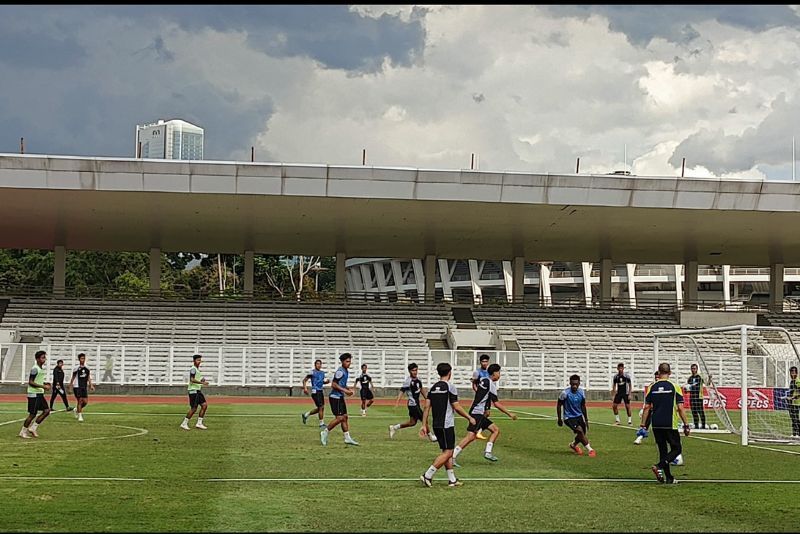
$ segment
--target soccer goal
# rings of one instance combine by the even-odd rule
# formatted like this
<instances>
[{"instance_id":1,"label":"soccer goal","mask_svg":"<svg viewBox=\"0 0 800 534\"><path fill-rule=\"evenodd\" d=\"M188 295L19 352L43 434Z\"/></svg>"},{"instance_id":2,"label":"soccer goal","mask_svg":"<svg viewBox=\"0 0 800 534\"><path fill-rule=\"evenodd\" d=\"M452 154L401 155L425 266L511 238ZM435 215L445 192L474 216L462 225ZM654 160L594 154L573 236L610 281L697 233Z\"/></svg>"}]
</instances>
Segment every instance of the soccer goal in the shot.
<instances>
[{"instance_id":1,"label":"soccer goal","mask_svg":"<svg viewBox=\"0 0 800 534\"><path fill-rule=\"evenodd\" d=\"M778 327L741 325L735 326L662 332L654 335L654 369L663 361L672 365L673 379L685 389L684 404L688 421L702 411L707 418L706 428L715 426L741 436L741 445L747 445L749 441L766 441L800 445L800 436L794 435L788 397L790 376L789 369L793 366L800 366L800 353L786 330ZM689 384L690 366L696 363L704 384L699 388Z\"/></svg>"}]
</instances>

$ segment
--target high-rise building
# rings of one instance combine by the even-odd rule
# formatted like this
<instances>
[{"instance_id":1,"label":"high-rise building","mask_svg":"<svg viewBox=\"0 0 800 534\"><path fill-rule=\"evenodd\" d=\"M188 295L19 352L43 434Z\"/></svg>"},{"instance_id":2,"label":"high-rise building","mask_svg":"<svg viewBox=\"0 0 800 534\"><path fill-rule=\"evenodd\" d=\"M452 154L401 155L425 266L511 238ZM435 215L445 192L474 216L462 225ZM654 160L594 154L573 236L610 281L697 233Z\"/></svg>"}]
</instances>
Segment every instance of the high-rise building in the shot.
<instances>
[{"instance_id":1,"label":"high-rise building","mask_svg":"<svg viewBox=\"0 0 800 534\"><path fill-rule=\"evenodd\" d=\"M179 119L163 120L154 123L136 126L136 142L135 151L136 157L154 159L197 160L203 160L204 130L200 127Z\"/></svg>"}]
</instances>

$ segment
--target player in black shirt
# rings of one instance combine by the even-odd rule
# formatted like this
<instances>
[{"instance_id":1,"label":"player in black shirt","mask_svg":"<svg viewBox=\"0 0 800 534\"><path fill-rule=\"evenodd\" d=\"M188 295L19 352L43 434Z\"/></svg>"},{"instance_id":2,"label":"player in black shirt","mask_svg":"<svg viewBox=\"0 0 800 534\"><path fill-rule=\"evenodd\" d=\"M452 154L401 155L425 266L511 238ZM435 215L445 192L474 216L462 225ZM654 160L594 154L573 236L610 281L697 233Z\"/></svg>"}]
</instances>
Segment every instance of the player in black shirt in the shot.
<instances>
[{"instance_id":1,"label":"player in black shirt","mask_svg":"<svg viewBox=\"0 0 800 534\"><path fill-rule=\"evenodd\" d=\"M423 412L421 405L420 397L426 400L427 396L426 391L418 377L418 368L417 364L412 362L408 366L409 375L405 380L401 388L395 403L395 409L403 395L407 395L407 404L409 419L404 423L389 425L389 437L393 438L395 434L399 429L412 427L416 425L418 421L423 421ZM437 439L435 433L428 433L429 437L433 442Z\"/></svg>"},{"instance_id":2,"label":"player in black shirt","mask_svg":"<svg viewBox=\"0 0 800 534\"><path fill-rule=\"evenodd\" d=\"M59 359L56 366L53 371L52 391L51 398L49 403L51 412L54 407L54 402L57 396L60 396L65 406L66 411L72 411L73 407L69 406L68 398L66 394L66 389L64 385L64 381L63 360Z\"/></svg>"},{"instance_id":3,"label":"player in black shirt","mask_svg":"<svg viewBox=\"0 0 800 534\"><path fill-rule=\"evenodd\" d=\"M630 395L632 387L632 383L630 375L624 369L624 363L619 363L617 367L618 373L612 376L612 392L613 398L612 409L615 416L615 425L620 425L620 421L618 407L621 402L624 402L628 418L628 424L632 426L632 421L630 403Z\"/></svg>"},{"instance_id":4,"label":"player in black shirt","mask_svg":"<svg viewBox=\"0 0 800 534\"><path fill-rule=\"evenodd\" d=\"M86 357L84 353L80 353L78 356L79 365L73 369L70 385L73 389L77 402L76 416L79 422L83 422L83 410L88 403L88 393L89 389L93 392L95 389L91 376L90 370L85 364Z\"/></svg>"},{"instance_id":5,"label":"player in black shirt","mask_svg":"<svg viewBox=\"0 0 800 534\"><path fill-rule=\"evenodd\" d=\"M466 412L460 405L458 401L458 393L454 385L449 383L451 376L452 368L450 364L443 362L437 365L437 374L441 379L430 388L428 395L429 402L425 406L420 436L425 438L429 431L428 422L429 413L433 413L433 430L438 439L441 451L427 471L419 478L425 486L431 487L433 477L440 467L446 466L447 473L450 487L463 485L456 477L453 468L452 452L455 446L455 425L453 413L457 413L468 420L470 425L475 425L475 419Z\"/></svg>"},{"instance_id":6,"label":"player in black shirt","mask_svg":"<svg viewBox=\"0 0 800 534\"><path fill-rule=\"evenodd\" d=\"M371 389L372 379L367 373L367 364L361 364L361 375L356 378L355 383L356 385L360 385L361 411L361 416L366 416L366 409L372 405L374 401L374 396Z\"/></svg>"},{"instance_id":7,"label":"player in black shirt","mask_svg":"<svg viewBox=\"0 0 800 534\"><path fill-rule=\"evenodd\" d=\"M692 364L690 368L691 370L691 375L688 379L687 383L687 387L694 426L695 429L701 428L706 429L706 420L703 403L703 392L704 380L698 373L698 364Z\"/></svg>"}]
</instances>

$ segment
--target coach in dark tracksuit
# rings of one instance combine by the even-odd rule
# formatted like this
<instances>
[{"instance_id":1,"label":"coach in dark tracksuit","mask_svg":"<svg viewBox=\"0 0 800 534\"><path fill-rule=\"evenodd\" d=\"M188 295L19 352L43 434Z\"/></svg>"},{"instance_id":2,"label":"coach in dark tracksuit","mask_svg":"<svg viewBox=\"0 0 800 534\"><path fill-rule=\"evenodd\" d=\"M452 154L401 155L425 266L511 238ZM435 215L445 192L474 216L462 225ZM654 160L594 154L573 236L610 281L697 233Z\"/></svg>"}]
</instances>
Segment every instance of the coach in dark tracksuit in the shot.
<instances>
[{"instance_id":1,"label":"coach in dark tracksuit","mask_svg":"<svg viewBox=\"0 0 800 534\"><path fill-rule=\"evenodd\" d=\"M69 406L68 400L65 389L64 382L63 360L59 359L56 366L53 371L52 390L51 398L49 403L51 411L53 410L54 402L57 395L61 397L67 411L71 411L73 408Z\"/></svg>"}]
</instances>

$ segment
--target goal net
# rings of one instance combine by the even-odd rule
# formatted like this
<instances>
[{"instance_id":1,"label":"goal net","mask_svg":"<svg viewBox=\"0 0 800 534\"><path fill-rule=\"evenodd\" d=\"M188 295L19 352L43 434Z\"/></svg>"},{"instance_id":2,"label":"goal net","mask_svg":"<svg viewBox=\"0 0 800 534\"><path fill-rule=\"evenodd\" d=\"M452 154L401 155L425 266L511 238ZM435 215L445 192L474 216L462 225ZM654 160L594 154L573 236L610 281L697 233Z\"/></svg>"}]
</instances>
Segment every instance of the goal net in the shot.
<instances>
[{"instance_id":1,"label":"goal net","mask_svg":"<svg viewBox=\"0 0 800 534\"><path fill-rule=\"evenodd\" d=\"M784 328L742 325L736 326L656 333L654 337L654 369L661 362L671 363L672 379L684 388L684 406L688 422L699 431L726 431L740 435L742 444L746 446L750 440L767 441L800 445L798 413L789 399L790 371L791 366L800 366L800 355L788 332ZM698 384L697 376L690 381L692 363L697 364L702 383ZM701 416L705 418L704 426Z\"/></svg>"}]
</instances>

